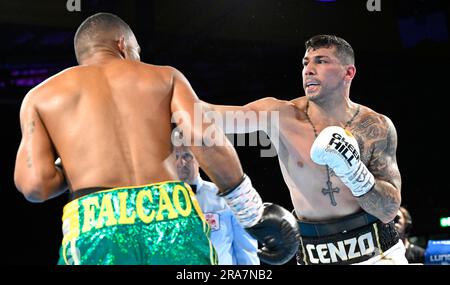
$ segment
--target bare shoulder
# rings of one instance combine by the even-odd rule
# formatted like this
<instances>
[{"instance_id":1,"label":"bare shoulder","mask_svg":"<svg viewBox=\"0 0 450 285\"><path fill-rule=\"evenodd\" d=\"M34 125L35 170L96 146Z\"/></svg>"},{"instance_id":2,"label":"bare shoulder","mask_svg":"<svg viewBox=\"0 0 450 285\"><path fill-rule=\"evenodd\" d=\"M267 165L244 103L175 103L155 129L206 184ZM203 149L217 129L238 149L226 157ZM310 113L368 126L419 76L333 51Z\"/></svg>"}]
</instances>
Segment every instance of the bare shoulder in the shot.
<instances>
[{"instance_id":1,"label":"bare shoulder","mask_svg":"<svg viewBox=\"0 0 450 285\"><path fill-rule=\"evenodd\" d=\"M297 109L304 112L306 111L306 108L308 100L306 96L301 96L303 97L299 97L288 102L296 107L296 109Z\"/></svg>"},{"instance_id":2,"label":"bare shoulder","mask_svg":"<svg viewBox=\"0 0 450 285\"><path fill-rule=\"evenodd\" d=\"M282 100L278 99L274 97L266 97L259 99L252 102L246 105L245 106L255 111L278 111L285 107L287 107L291 105L290 101Z\"/></svg>"},{"instance_id":3,"label":"bare shoulder","mask_svg":"<svg viewBox=\"0 0 450 285\"><path fill-rule=\"evenodd\" d=\"M27 93L24 97L21 104L20 116L23 117L25 113L29 113L30 111L37 110L40 105L44 104L48 104L55 95L60 96L68 92L67 84L72 84L73 80L69 80L73 77L74 71L76 74L77 67L71 67L66 69L65 69L54 75L48 78L31 89Z\"/></svg>"},{"instance_id":4,"label":"bare shoulder","mask_svg":"<svg viewBox=\"0 0 450 285\"><path fill-rule=\"evenodd\" d=\"M163 65L158 65L141 62L135 62L137 61L133 62L133 63L141 67L155 72L172 73L177 72L177 69L171 66Z\"/></svg>"},{"instance_id":5,"label":"bare shoulder","mask_svg":"<svg viewBox=\"0 0 450 285\"><path fill-rule=\"evenodd\" d=\"M387 154L395 157L395 155L397 144L397 133L394 125L390 118L371 109L365 106L361 105L360 114L355 120L351 128L357 139L359 144L363 161L367 162L377 157L382 154Z\"/></svg>"},{"instance_id":6,"label":"bare shoulder","mask_svg":"<svg viewBox=\"0 0 450 285\"><path fill-rule=\"evenodd\" d=\"M306 112L306 108L308 100L306 96L302 96L289 101L280 109L281 113L284 117L291 118L295 118L296 120L303 121L307 120Z\"/></svg>"},{"instance_id":7,"label":"bare shoulder","mask_svg":"<svg viewBox=\"0 0 450 285\"><path fill-rule=\"evenodd\" d=\"M114 69L114 73L116 77L126 77L131 80L135 80L140 82L140 86L146 86L147 89L162 91L157 93L160 94L164 93L168 94L172 87L175 79L179 73L176 69L170 66L166 66L156 65L138 61L124 60L120 60L115 63Z\"/></svg>"},{"instance_id":8,"label":"bare shoulder","mask_svg":"<svg viewBox=\"0 0 450 285\"><path fill-rule=\"evenodd\" d=\"M377 112L366 106L360 105L360 114L355 120L354 126L353 130L359 133L365 134L365 138L371 138L386 137L389 132L395 131L394 125L390 118L382 114Z\"/></svg>"},{"instance_id":9,"label":"bare shoulder","mask_svg":"<svg viewBox=\"0 0 450 285\"><path fill-rule=\"evenodd\" d=\"M182 74L179 70L174 67L166 65L156 65L147 63L139 62L135 62L136 65L140 67L144 71L158 74L164 77L171 77L179 75L183 75Z\"/></svg>"},{"instance_id":10,"label":"bare shoulder","mask_svg":"<svg viewBox=\"0 0 450 285\"><path fill-rule=\"evenodd\" d=\"M79 84L80 73L85 67L76 66L74 67L67 68L52 76L37 85L28 92L23 100L32 101L41 99L45 99L47 96L51 96L57 94L65 94L69 92L74 88L78 88Z\"/></svg>"},{"instance_id":11,"label":"bare shoulder","mask_svg":"<svg viewBox=\"0 0 450 285\"><path fill-rule=\"evenodd\" d=\"M66 81L69 81L69 79L75 79L80 76L83 72L89 68L88 66L74 66L65 69L55 74L44 81L38 85L34 88L32 89L38 89L45 86L49 86L57 84L57 85L61 84ZM72 82L68 82L66 83L70 83Z\"/></svg>"}]
</instances>

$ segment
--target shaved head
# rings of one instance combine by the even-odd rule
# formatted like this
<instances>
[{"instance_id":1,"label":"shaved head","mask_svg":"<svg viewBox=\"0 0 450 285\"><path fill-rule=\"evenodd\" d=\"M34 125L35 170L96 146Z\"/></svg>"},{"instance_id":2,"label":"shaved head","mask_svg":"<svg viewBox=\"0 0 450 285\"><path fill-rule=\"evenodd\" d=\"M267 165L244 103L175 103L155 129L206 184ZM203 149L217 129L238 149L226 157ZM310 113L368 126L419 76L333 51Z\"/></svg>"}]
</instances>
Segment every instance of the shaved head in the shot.
<instances>
[{"instance_id":1,"label":"shaved head","mask_svg":"<svg viewBox=\"0 0 450 285\"><path fill-rule=\"evenodd\" d=\"M117 49L117 43L122 36L129 45L135 45L139 48L135 37L129 25L116 15L109 13L98 13L87 18L78 28L74 38L74 44L77 61L80 63L87 57L91 56L94 52L103 49Z\"/></svg>"}]
</instances>

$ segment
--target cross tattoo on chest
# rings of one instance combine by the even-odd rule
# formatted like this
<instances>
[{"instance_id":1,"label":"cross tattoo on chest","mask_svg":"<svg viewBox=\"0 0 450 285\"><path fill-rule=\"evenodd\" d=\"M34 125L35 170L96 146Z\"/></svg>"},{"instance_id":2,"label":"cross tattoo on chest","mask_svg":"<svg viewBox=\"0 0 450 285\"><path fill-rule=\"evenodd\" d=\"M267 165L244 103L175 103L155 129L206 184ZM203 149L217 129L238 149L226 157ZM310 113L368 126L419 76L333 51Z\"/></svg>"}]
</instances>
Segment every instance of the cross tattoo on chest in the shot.
<instances>
[{"instance_id":1,"label":"cross tattoo on chest","mask_svg":"<svg viewBox=\"0 0 450 285\"><path fill-rule=\"evenodd\" d=\"M329 179L327 182L327 188L322 188L322 191L323 195L330 195L331 204L334 206L338 205L337 204L334 197L334 193L339 193L340 191L341 190L337 187L333 188L332 182Z\"/></svg>"},{"instance_id":2,"label":"cross tattoo on chest","mask_svg":"<svg viewBox=\"0 0 450 285\"><path fill-rule=\"evenodd\" d=\"M335 176L335 174L332 169L330 169L328 165L326 165L327 173L328 178L326 184L327 184L327 188L322 188L322 191L323 195L330 195L330 199L332 206L336 206L337 204L336 199L335 201L334 193L339 193L340 189L337 187L333 188L333 187L330 176L334 174ZM306 118L308 122L311 126L313 130L314 134L316 138L318 137L318 133L316 128L308 114L309 104L309 100L307 100L305 111ZM360 111L360 105L358 105L356 110L351 119L347 122L343 128L344 129L345 129L350 126L359 113Z\"/></svg>"}]
</instances>

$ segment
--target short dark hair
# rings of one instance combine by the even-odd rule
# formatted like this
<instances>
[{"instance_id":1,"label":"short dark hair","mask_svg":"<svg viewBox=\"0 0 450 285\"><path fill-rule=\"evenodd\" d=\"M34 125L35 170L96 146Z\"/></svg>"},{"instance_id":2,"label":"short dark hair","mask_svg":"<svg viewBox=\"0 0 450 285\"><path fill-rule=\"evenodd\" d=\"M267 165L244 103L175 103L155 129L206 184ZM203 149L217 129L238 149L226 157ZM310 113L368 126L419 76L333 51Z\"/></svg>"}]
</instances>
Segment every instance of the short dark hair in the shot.
<instances>
[{"instance_id":1,"label":"short dark hair","mask_svg":"<svg viewBox=\"0 0 450 285\"><path fill-rule=\"evenodd\" d=\"M79 63L84 54L90 51L93 42L97 45L104 44L105 34L109 35L113 32L128 35L132 33L131 29L127 23L117 16L113 14L101 12L93 15L87 18L78 28L75 34L74 39L74 46L77 59Z\"/></svg>"},{"instance_id":2,"label":"short dark hair","mask_svg":"<svg viewBox=\"0 0 450 285\"><path fill-rule=\"evenodd\" d=\"M305 46L306 50L311 49L315 50L321 48L325 48L336 47L336 55L342 63L347 64L355 64L355 58L353 49L349 43L343 39L334 35L315 35L305 42Z\"/></svg>"}]
</instances>

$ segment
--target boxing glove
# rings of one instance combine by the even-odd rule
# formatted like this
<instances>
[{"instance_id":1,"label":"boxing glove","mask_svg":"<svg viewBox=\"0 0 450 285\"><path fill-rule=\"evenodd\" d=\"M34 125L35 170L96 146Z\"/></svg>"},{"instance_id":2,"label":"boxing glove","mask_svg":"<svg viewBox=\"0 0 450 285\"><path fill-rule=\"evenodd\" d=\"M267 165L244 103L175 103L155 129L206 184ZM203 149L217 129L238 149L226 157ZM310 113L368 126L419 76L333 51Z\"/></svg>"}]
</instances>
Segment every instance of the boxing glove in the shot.
<instances>
[{"instance_id":1,"label":"boxing glove","mask_svg":"<svg viewBox=\"0 0 450 285\"><path fill-rule=\"evenodd\" d=\"M341 180L351 191L355 197L361 196L371 190L375 183L374 177L360 159L359 147L355 138L349 131L337 126L331 126L322 130L315 140L311 148L310 155L313 162L322 165L328 165Z\"/></svg>"},{"instance_id":2,"label":"boxing glove","mask_svg":"<svg viewBox=\"0 0 450 285\"><path fill-rule=\"evenodd\" d=\"M274 265L281 265L286 263L295 255L299 248L299 242L300 238L299 231L299 227L293 215L281 206L271 203L264 203L264 211L262 217L255 225L245 230L262 244L262 248L258 250L258 256L262 262Z\"/></svg>"},{"instance_id":3,"label":"boxing glove","mask_svg":"<svg viewBox=\"0 0 450 285\"><path fill-rule=\"evenodd\" d=\"M243 181L236 187L219 194L219 196L223 197L243 228L262 244L262 248L258 250L258 255L261 261L270 264L276 265L285 263L293 257L297 251L299 246L299 230L297 222L292 214L280 206L270 203L262 203L262 199L258 193L253 187L249 178L245 174Z\"/></svg>"}]
</instances>

